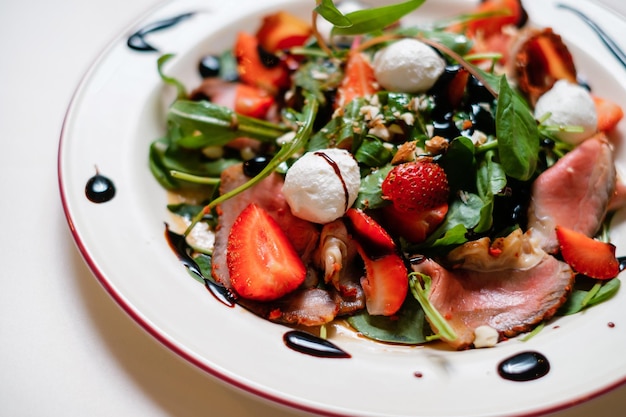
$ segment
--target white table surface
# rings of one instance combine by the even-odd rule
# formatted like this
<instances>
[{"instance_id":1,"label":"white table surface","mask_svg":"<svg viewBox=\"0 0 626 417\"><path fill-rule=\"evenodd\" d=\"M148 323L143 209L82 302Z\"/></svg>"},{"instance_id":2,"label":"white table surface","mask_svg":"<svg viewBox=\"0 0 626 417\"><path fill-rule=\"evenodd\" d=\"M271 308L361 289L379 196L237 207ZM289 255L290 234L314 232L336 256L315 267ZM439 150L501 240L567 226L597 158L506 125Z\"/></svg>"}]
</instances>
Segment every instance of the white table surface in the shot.
<instances>
[{"instance_id":1,"label":"white table surface","mask_svg":"<svg viewBox=\"0 0 626 417\"><path fill-rule=\"evenodd\" d=\"M296 417L303 413L278 407L227 386L195 368L165 348L130 319L107 294L88 269L74 245L61 207L56 172L58 139L65 112L77 83L98 54L114 36L133 22L137 16L156 4L158 0L1 0L0 5L0 136L3 148L0 152L2 224L0 238L0 416L145 416ZM626 415L626 386L573 408L550 415L554 417L612 417ZM626 4L621 0L602 0L625 15Z\"/></svg>"}]
</instances>

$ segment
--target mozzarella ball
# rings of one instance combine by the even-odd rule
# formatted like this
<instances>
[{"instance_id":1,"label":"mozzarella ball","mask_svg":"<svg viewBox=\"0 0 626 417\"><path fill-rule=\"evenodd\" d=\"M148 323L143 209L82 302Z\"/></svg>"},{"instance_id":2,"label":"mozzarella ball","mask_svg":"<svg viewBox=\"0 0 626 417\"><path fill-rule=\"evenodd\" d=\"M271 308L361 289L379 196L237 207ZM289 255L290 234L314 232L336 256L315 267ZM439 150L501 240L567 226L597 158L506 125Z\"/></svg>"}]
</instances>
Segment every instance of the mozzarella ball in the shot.
<instances>
[{"instance_id":1,"label":"mozzarella ball","mask_svg":"<svg viewBox=\"0 0 626 417\"><path fill-rule=\"evenodd\" d=\"M592 98L588 90L578 85L565 80L560 80L555 83L553 87L541 96L537 101L534 112L535 118L539 119L548 113L552 115L542 124L546 125L553 125L565 127L579 126L583 128L583 132L571 132L564 130L560 130L555 133L556 137L565 142L576 145L596 133L597 129L597 112Z\"/></svg>"},{"instance_id":2,"label":"mozzarella ball","mask_svg":"<svg viewBox=\"0 0 626 417\"><path fill-rule=\"evenodd\" d=\"M387 90L408 93L421 93L430 89L445 70L446 62L434 49L418 40L406 38L390 44L376 53L373 64L375 76L379 84Z\"/></svg>"},{"instance_id":3,"label":"mozzarella ball","mask_svg":"<svg viewBox=\"0 0 626 417\"><path fill-rule=\"evenodd\" d=\"M348 208L353 204L357 197L360 186L360 171L357 163L353 156L347 151L342 149L326 149L322 150L306 153L291 166L287 172L283 188L283 194L293 214L298 217L315 223L324 224L343 216Z\"/></svg>"}]
</instances>

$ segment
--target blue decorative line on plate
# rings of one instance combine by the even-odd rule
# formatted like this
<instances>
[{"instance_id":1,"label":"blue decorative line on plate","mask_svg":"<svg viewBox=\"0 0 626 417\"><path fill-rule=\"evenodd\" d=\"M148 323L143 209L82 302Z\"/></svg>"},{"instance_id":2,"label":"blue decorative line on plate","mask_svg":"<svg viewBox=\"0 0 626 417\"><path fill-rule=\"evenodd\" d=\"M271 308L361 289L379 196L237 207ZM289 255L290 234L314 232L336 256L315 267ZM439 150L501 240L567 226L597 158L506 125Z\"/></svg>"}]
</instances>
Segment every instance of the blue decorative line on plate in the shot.
<instances>
[{"instance_id":1,"label":"blue decorative line on plate","mask_svg":"<svg viewBox=\"0 0 626 417\"><path fill-rule=\"evenodd\" d=\"M600 39L621 64L626 68L626 55L607 33L597 24L582 12L568 5L562 4L557 4L557 7L568 10L572 12L578 16L589 26L597 33Z\"/></svg>"},{"instance_id":2,"label":"blue decorative line on plate","mask_svg":"<svg viewBox=\"0 0 626 417\"><path fill-rule=\"evenodd\" d=\"M183 14L174 17L150 23L140 29L128 37L127 46L131 49L142 52L159 52L156 48L151 45L145 40L145 36L150 33L169 28L194 15L196 12L191 12Z\"/></svg>"}]
</instances>

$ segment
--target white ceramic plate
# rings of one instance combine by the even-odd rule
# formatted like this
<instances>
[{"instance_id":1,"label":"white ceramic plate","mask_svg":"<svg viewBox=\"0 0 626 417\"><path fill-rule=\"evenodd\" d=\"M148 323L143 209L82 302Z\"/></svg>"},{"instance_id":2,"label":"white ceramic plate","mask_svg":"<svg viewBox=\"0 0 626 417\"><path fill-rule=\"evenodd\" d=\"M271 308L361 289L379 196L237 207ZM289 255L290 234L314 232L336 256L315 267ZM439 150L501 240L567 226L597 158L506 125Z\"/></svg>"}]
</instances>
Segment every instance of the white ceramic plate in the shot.
<instances>
[{"instance_id":1,"label":"white ceramic plate","mask_svg":"<svg viewBox=\"0 0 626 417\"><path fill-rule=\"evenodd\" d=\"M176 59L168 64L168 72L184 80L190 87L199 81L195 66L202 55L232 46L237 29L255 30L260 15L282 8L307 16L313 0L231 0L227 2L192 0L172 0L154 9L111 43L81 82L67 114L59 149L59 183L67 218L77 244L96 277L120 305L153 336L187 360L211 374L249 392L295 408L332 416L531 416L561 409L603 393L626 381L626 293L624 289L612 300L578 315L558 319L529 341L510 340L492 349L454 352L432 347L404 347L384 345L337 332L331 339L353 356L349 359L322 359L295 352L284 345L282 337L287 328L263 320L240 308L229 308L214 299L200 284L191 279L164 239L164 222L171 218L166 211L166 194L148 172L148 146L164 129L164 108L171 98L171 90L164 87L157 74L156 60L160 53L176 53ZM598 94L617 101L626 109L626 70L608 51L595 34L573 13L556 7L553 0L526 1L529 14L538 25L552 25L571 47L580 71ZM538 350L550 360L551 370L545 377L529 382L511 382L498 377L497 366L502 359L526 350ZM626 21L587 0L560 0L577 8L602 25L626 51L623 33ZM113 181L117 191L111 202L92 204L85 196L85 186L97 169ZM147 33L144 39L160 52L140 52L127 46L130 35L152 24L191 12L196 13L172 26ZM435 0L420 9L421 19L454 14L471 8L473 2L457 0ZM626 253L626 227L623 214L617 216L613 235L620 255ZM617 148L620 167L626 160L623 149ZM624 121L616 134L626 137Z\"/></svg>"}]
</instances>

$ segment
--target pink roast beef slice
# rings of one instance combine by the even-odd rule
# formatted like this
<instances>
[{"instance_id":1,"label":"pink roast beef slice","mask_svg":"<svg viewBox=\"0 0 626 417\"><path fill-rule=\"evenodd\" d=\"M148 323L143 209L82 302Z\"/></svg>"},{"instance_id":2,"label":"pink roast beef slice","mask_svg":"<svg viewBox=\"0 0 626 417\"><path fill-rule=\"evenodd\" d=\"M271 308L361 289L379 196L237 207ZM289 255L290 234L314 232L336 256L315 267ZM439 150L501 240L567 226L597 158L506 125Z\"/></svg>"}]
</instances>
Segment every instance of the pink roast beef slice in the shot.
<instances>
[{"instance_id":1,"label":"pink roast beef slice","mask_svg":"<svg viewBox=\"0 0 626 417\"><path fill-rule=\"evenodd\" d=\"M473 330L482 325L487 325L497 330L501 336L511 337L530 330L544 320L551 318L560 306L565 302L573 284L575 275L568 265L546 253L542 260L530 269L516 269L482 272L460 269L448 270L432 260L426 260L413 266L413 270L430 276L432 281L429 299L433 306L444 316L455 331L457 336L456 340L450 341L446 340L453 348L461 350L471 347L475 338Z\"/></svg>"},{"instance_id":2,"label":"pink roast beef slice","mask_svg":"<svg viewBox=\"0 0 626 417\"><path fill-rule=\"evenodd\" d=\"M607 211L608 205L614 194L616 179L616 173L613 161L613 151L611 145L603 134L599 134L587 140L571 151L540 175L534 182L531 193L531 200L528 213L528 227L532 232L533 238L537 240L542 248L552 254L559 249L554 228L558 225L592 236L598 231Z\"/></svg>"}]
</instances>

